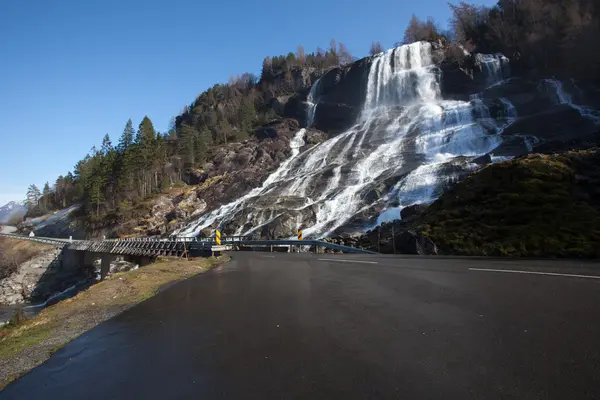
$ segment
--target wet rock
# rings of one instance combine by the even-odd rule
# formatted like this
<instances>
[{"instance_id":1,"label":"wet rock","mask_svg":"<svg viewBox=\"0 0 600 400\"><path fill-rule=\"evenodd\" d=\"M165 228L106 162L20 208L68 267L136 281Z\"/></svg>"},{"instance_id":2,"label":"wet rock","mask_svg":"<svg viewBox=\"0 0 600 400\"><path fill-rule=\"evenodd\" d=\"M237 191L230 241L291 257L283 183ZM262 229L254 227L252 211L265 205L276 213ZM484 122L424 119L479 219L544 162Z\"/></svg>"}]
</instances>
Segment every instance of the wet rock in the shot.
<instances>
[{"instance_id":1,"label":"wet rock","mask_svg":"<svg viewBox=\"0 0 600 400\"><path fill-rule=\"evenodd\" d=\"M455 62L444 62L439 65L441 77L440 87L443 97L447 99L453 99L468 100L468 94L478 92L480 88L475 79L473 69L462 66Z\"/></svg>"},{"instance_id":2,"label":"wet rock","mask_svg":"<svg viewBox=\"0 0 600 400\"><path fill-rule=\"evenodd\" d=\"M341 132L354 124L361 110L365 100L369 69L372 61L371 56L351 64L333 68L322 76L316 93L317 105L314 120L314 125L317 129L332 133Z\"/></svg>"},{"instance_id":3,"label":"wet rock","mask_svg":"<svg viewBox=\"0 0 600 400\"><path fill-rule=\"evenodd\" d=\"M490 154L485 154L485 155L472 159L471 162L472 163L482 166L492 163L492 159Z\"/></svg>"},{"instance_id":4,"label":"wet rock","mask_svg":"<svg viewBox=\"0 0 600 400\"><path fill-rule=\"evenodd\" d=\"M317 129L330 133L330 134L343 132L355 124L356 120L359 115L361 110L359 107L341 103L332 103L320 101L315 112L315 120L314 127Z\"/></svg>"}]
</instances>

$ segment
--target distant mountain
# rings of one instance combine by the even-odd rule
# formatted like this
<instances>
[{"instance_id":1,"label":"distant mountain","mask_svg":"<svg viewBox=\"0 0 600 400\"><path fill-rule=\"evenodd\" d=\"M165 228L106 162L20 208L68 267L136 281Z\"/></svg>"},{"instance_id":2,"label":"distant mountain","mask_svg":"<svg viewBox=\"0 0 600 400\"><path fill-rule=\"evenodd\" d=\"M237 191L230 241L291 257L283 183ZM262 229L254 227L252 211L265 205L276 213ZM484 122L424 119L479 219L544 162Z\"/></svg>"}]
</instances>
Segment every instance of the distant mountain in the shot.
<instances>
[{"instance_id":1,"label":"distant mountain","mask_svg":"<svg viewBox=\"0 0 600 400\"><path fill-rule=\"evenodd\" d=\"M26 214L27 210L25 206L17 202L13 201L6 204L0 208L0 224L6 224L9 222L13 221L18 218L21 219Z\"/></svg>"}]
</instances>

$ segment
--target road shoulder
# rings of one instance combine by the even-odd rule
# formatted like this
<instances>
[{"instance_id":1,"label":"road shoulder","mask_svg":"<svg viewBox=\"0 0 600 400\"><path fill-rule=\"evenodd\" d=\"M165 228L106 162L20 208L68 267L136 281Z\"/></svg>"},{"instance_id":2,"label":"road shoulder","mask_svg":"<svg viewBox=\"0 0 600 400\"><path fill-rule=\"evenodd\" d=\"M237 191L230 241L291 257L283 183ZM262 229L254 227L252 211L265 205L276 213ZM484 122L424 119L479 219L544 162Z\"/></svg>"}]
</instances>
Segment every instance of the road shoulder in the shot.
<instances>
[{"instance_id":1,"label":"road shoulder","mask_svg":"<svg viewBox=\"0 0 600 400\"><path fill-rule=\"evenodd\" d=\"M227 257L186 260L162 257L155 263L137 270L116 274L71 298L47 308L31 319L17 321L0 329L0 390L11 382L50 358L58 349L92 328L158 293L163 287L207 271L227 261Z\"/></svg>"}]
</instances>

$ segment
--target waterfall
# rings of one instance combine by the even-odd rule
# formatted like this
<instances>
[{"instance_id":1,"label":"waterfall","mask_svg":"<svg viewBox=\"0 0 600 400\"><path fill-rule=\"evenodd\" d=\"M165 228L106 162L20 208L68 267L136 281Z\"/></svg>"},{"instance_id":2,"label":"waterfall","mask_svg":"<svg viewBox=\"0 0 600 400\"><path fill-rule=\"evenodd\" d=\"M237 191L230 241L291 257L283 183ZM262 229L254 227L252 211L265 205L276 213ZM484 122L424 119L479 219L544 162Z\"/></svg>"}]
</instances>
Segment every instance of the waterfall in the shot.
<instances>
[{"instance_id":1,"label":"waterfall","mask_svg":"<svg viewBox=\"0 0 600 400\"><path fill-rule=\"evenodd\" d=\"M255 198L269 191L270 187L273 183L285 178L290 171L290 165L300 152L300 148L305 145L304 138L306 129L300 129L289 143L292 150L291 156L282 163L277 170L270 175L261 186L252 190L248 193L233 202L224 205L213 211L203 215L197 220L183 229L174 232L174 235L183 236L196 236L205 228L211 226L216 222L220 222L231 216L241 208L247 200Z\"/></svg>"},{"instance_id":2,"label":"waterfall","mask_svg":"<svg viewBox=\"0 0 600 400\"><path fill-rule=\"evenodd\" d=\"M399 47L374 56L369 72L364 106L354 126L347 131L300 153L305 132L301 130L291 142L292 154L262 185L239 199L205 215L179 232L178 235L193 236L216 221L228 224L232 230L241 233L253 232L284 214L292 213L302 219L305 237L322 237L364 215L376 219L382 208L386 215L400 215L392 208L433 201L447 182L454 179L455 158L461 156L477 156L492 152L502 141L501 133L504 126L488 126L495 123L480 96L471 97L471 102L441 99L439 68L433 63L431 44L425 41ZM494 83L503 77L503 57L496 56L480 57L486 73ZM312 87L308 97L308 122L313 123L317 100L319 80ZM513 119L514 109L507 100L501 100L506 116ZM483 125L479 119L489 120Z\"/></svg>"},{"instance_id":3,"label":"waterfall","mask_svg":"<svg viewBox=\"0 0 600 400\"><path fill-rule=\"evenodd\" d=\"M480 65L483 73L486 79L486 84L489 86L494 86L503 82L510 74L509 60L503 54L476 54L475 57L476 63Z\"/></svg>"},{"instance_id":4,"label":"waterfall","mask_svg":"<svg viewBox=\"0 0 600 400\"><path fill-rule=\"evenodd\" d=\"M600 114L598 111L588 107L578 105L573 102L572 96L565 91L562 82L558 80L552 79L543 79L542 84L551 89L555 96L556 100L556 104L565 104L574 109L577 110L582 117L592 121L597 125L600 125Z\"/></svg>"},{"instance_id":5,"label":"waterfall","mask_svg":"<svg viewBox=\"0 0 600 400\"><path fill-rule=\"evenodd\" d=\"M318 94L319 86L321 78L319 78L312 86L308 95L306 102L308 106L307 111L307 126L310 127L314 123L314 119L318 102L318 97L317 99Z\"/></svg>"}]
</instances>

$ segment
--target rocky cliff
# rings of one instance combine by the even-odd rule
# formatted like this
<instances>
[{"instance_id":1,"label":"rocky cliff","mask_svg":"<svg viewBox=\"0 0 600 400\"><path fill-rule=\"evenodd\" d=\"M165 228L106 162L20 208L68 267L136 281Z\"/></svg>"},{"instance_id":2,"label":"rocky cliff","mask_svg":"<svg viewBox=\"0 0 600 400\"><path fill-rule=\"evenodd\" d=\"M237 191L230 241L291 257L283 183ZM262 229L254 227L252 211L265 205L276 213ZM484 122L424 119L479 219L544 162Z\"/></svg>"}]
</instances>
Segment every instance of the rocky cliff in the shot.
<instances>
[{"instance_id":1,"label":"rocky cliff","mask_svg":"<svg viewBox=\"0 0 600 400\"><path fill-rule=\"evenodd\" d=\"M242 234L258 237L292 237L299 225L304 226L305 236L356 235L373 226L398 217L401 210L415 204L429 204L456 182L463 179L483 165L523 155L549 143L559 147L595 133L600 119L595 100L573 82L562 82L551 79L532 80L510 75L510 61L502 55L466 54L462 60L450 61L445 58L444 48L438 44L420 42L394 49L327 72L313 84L305 99L296 97L283 107L292 115L305 114L305 126L326 132L325 142L311 141L311 130L289 128L291 150L272 164L278 167L265 173L240 173L215 190L207 188L200 196L219 198L191 223L174 233L181 235L207 234L219 223L227 234ZM237 152L246 153L240 146L228 156L224 153L219 158L234 159ZM260 134L269 137L273 131L268 128Z\"/></svg>"},{"instance_id":2,"label":"rocky cliff","mask_svg":"<svg viewBox=\"0 0 600 400\"><path fill-rule=\"evenodd\" d=\"M184 173L185 187L172 188L152 198L134 203L122 202L110 224L95 232L97 236L158 235L209 236L219 224L226 235L241 234L257 238L294 237L298 226L304 226L305 237L360 237L365 231L388 221L399 219L402 211L430 204L452 186L488 164L511 159L536 151L564 151L576 145L583 149L595 142L600 120L600 97L593 87L575 81L560 81L553 78L511 75L510 60L500 54L467 54L448 57L448 49L439 43L417 42L326 71L295 67L289 74L271 77L284 85L292 84L292 95L265 91L266 101L279 117L254 131L250 139L213 147L206 162ZM398 244L433 252L431 246L414 231ZM127 220L115 215L128 215Z\"/></svg>"}]
</instances>

